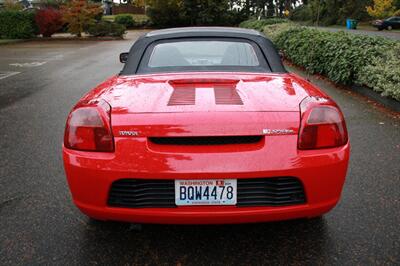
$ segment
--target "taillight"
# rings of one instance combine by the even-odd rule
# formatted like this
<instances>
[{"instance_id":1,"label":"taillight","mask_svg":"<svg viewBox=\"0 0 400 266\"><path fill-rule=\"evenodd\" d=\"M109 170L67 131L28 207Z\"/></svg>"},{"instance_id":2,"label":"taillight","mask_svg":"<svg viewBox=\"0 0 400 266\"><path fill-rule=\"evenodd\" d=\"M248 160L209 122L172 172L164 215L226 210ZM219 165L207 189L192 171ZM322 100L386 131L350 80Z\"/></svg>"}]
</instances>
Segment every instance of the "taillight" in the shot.
<instances>
[{"instance_id":1,"label":"taillight","mask_svg":"<svg viewBox=\"0 0 400 266\"><path fill-rule=\"evenodd\" d=\"M70 149L86 151L93 151L110 152L114 151L114 142L111 129L110 114L111 107L106 101L101 100L96 102L87 104L78 105L69 115L67 120L64 138L64 146Z\"/></svg>"},{"instance_id":2,"label":"taillight","mask_svg":"<svg viewBox=\"0 0 400 266\"><path fill-rule=\"evenodd\" d=\"M343 115L336 105L330 99L311 97L304 99L300 105L301 117L301 124L299 132L298 147L300 149L312 149L331 148L341 146L346 144L348 140L347 130Z\"/></svg>"}]
</instances>

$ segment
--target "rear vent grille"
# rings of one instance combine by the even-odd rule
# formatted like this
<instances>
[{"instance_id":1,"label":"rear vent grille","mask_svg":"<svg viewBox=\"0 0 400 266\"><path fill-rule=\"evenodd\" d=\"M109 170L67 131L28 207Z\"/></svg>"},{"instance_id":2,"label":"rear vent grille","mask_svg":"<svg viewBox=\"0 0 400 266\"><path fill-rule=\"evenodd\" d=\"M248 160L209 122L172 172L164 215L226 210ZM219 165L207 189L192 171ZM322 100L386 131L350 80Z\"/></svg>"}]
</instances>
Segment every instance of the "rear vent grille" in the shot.
<instances>
[{"instance_id":1,"label":"rear vent grille","mask_svg":"<svg viewBox=\"0 0 400 266\"><path fill-rule=\"evenodd\" d=\"M168 103L168 106L193 105L195 105L196 91L194 87L175 87L171 96Z\"/></svg>"},{"instance_id":2,"label":"rear vent grille","mask_svg":"<svg viewBox=\"0 0 400 266\"><path fill-rule=\"evenodd\" d=\"M189 145L193 146L206 145L218 145L241 144L247 144L256 143L262 140L262 136L213 136L209 137L150 137L149 140L154 143L160 145Z\"/></svg>"},{"instance_id":3,"label":"rear vent grille","mask_svg":"<svg viewBox=\"0 0 400 266\"><path fill-rule=\"evenodd\" d=\"M281 206L305 203L305 196L302 183L296 178L292 177L279 177L280 178L244 179L238 179L238 191L237 206Z\"/></svg>"},{"instance_id":4,"label":"rear vent grille","mask_svg":"<svg viewBox=\"0 0 400 266\"><path fill-rule=\"evenodd\" d=\"M235 87L218 85L214 87L214 91L215 103L218 105L243 105L243 102ZM195 105L196 100L196 87L174 87L173 91L168 103L168 106Z\"/></svg>"},{"instance_id":5,"label":"rear vent grille","mask_svg":"<svg viewBox=\"0 0 400 266\"><path fill-rule=\"evenodd\" d=\"M215 98L215 103L218 105L243 105L243 104L242 100L237 91L234 87L220 86L215 86L214 90Z\"/></svg>"},{"instance_id":6,"label":"rear vent grille","mask_svg":"<svg viewBox=\"0 0 400 266\"><path fill-rule=\"evenodd\" d=\"M174 181L168 180L151 180L129 179L122 179L113 183L109 195L108 204L109 206L138 208L149 207L175 207Z\"/></svg>"},{"instance_id":7,"label":"rear vent grille","mask_svg":"<svg viewBox=\"0 0 400 266\"><path fill-rule=\"evenodd\" d=\"M264 178L242 179L237 179L237 207L274 206L286 206L306 203L304 189L302 184L296 177L276 177L272 178ZM144 208L148 207L155 208L171 208L176 207L175 203L174 180L158 180L136 179L122 179L114 182L111 187L109 194L108 203L109 206L131 208Z\"/></svg>"}]
</instances>

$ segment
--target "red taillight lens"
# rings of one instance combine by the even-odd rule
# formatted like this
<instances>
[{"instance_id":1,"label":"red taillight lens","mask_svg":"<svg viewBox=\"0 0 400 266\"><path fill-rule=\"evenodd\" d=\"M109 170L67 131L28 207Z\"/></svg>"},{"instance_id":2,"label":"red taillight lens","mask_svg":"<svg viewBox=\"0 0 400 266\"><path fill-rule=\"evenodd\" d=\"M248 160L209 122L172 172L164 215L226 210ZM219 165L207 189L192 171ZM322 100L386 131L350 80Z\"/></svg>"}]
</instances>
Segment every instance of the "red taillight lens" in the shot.
<instances>
[{"instance_id":1,"label":"red taillight lens","mask_svg":"<svg viewBox=\"0 0 400 266\"><path fill-rule=\"evenodd\" d=\"M328 99L314 98L311 97L304 100L300 106L301 110L301 127L299 133L298 149L316 149L338 147L346 144L348 140L346 125L342 114L335 104Z\"/></svg>"},{"instance_id":2,"label":"red taillight lens","mask_svg":"<svg viewBox=\"0 0 400 266\"><path fill-rule=\"evenodd\" d=\"M110 106L104 101L98 102L76 107L70 114L67 121L64 138L64 146L71 149L86 151L91 151L112 152L114 149L114 144L110 122Z\"/></svg>"}]
</instances>

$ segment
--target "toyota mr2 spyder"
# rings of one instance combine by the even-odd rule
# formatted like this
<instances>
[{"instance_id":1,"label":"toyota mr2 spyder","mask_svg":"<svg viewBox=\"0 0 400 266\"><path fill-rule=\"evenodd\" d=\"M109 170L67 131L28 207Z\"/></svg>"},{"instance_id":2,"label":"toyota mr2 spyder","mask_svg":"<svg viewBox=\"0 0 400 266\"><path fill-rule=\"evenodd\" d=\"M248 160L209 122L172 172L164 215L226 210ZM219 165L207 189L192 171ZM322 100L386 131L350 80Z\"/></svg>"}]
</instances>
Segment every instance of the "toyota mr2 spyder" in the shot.
<instances>
[{"instance_id":1,"label":"toyota mr2 spyder","mask_svg":"<svg viewBox=\"0 0 400 266\"><path fill-rule=\"evenodd\" d=\"M333 208L339 201L349 162L350 146L344 117L338 105L319 88L297 75L286 71L279 55L270 40L256 30L216 27L200 27L157 30L145 34L134 43L129 52L120 54L120 61L125 65L119 74L110 78L83 96L68 115L63 144L63 157L66 175L74 203L86 215L96 220L167 224L211 224L244 223L319 217Z\"/></svg>"}]
</instances>

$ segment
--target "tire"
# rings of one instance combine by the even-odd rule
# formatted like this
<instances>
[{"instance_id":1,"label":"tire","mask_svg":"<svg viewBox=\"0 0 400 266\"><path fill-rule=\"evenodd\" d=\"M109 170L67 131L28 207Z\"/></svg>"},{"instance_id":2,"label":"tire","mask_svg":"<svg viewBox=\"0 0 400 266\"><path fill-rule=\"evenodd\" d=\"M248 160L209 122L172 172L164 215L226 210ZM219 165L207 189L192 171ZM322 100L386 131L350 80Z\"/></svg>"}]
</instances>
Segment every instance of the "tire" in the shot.
<instances>
[{"instance_id":1,"label":"tire","mask_svg":"<svg viewBox=\"0 0 400 266\"><path fill-rule=\"evenodd\" d=\"M393 28L392 26L387 26L387 30L391 31Z\"/></svg>"}]
</instances>

